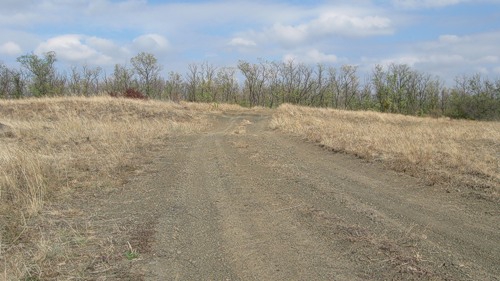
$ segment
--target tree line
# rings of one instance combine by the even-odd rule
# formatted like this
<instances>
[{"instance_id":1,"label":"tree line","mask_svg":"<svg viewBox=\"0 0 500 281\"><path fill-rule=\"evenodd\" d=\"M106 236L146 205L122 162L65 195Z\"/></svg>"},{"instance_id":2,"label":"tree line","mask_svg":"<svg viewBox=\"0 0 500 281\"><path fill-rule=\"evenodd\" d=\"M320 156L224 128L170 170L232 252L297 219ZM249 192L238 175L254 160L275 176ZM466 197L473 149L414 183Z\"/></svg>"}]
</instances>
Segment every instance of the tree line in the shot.
<instances>
[{"instance_id":1,"label":"tree line","mask_svg":"<svg viewBox=\"0 0 500 281\"><path fill-rule=\"evenodd\" d=\"M64 72L58 71L55 66L57 60L55 52L48 52L41 55L30 53L16 58L21 68L12 70L0 62L0 97L7 99L31 97L73 95L88 96L101 95L105 93L117 96L132 90L147 98L163 100L200 102L235 103L245 106L276 107L284 103L352 110L370 110L411 115L436 116L484 120L500 120L500 77L493 81L480 75L462 76L456 77L452 87L446 87L440 78L418 71L405 64L391 64L385 67L376 65L368 78L361 79L356 65L344 65L338 66L319 64L313 66L293 61L282 62L261 60L256 63L241 60L235 67L218 67L206 62L188 65L187 73L169 72L166 78L161 75L162 67L154 55L142 52L130 59L130 65L117 64L109 76L101 67L75 66Z\"/></svg>"}]
</instances>

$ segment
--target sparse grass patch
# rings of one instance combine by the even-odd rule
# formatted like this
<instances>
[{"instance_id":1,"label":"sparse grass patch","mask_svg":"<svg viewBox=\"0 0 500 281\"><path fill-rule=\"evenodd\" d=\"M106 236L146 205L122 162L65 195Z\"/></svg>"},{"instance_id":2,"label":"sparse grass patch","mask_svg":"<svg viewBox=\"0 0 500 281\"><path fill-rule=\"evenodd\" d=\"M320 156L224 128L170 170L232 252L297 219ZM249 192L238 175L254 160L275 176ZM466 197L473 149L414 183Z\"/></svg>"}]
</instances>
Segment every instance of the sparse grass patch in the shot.
<instances>
[{"instance_id":1,"label":"sparse grass patch","mask_svg":"<svg viewBox=\"0 0 500 281\"><path fill-rule=\"evenodd\" d=\"M139 258L139 253L134 249L132 247L129 241L128 243L128 249L125 253L126 258L129 260L133 260Z\"/></svg>"},{"instance_id":2,"label":"sparse grass patch","mask_svg":"<svg viewBox=\"0 0 500 281\"><path fill-rule=\"evenodd\" d=\"M77 188L91 188L116 187L140 165L137 159L156 146L161 146L169 135L198 132L207 127L208 123L203 115L181 105L173 103L101 97L87 98L74 97L19 100L0 100L0 122L7 133L0 134L0 276L9 280L64 278L65 274L75 275L64 271L77 257L72 257L68 250L72 247L82 247L93 240L91 226L70 219L67 213L58 212L58 207L50 202L70 194Z\"/></svg>"},{"instance_id":3,"label":"sparse grass patch","mask_svg":"<svg viewBox=\"0 0 500 281\"><path fill-rule=\"evenodd\" d=\"M424 179L427 184L450 184L458 188L466 186L498 198L500 190L500 122L482 122L474 121L426 118L371 112L357 112L329 109L309 108L286 104L279 107L273 117L270 127L303 137L335 151L345 152L365 159L384 162L392 168Z\"/></svg>"}]
</instances>

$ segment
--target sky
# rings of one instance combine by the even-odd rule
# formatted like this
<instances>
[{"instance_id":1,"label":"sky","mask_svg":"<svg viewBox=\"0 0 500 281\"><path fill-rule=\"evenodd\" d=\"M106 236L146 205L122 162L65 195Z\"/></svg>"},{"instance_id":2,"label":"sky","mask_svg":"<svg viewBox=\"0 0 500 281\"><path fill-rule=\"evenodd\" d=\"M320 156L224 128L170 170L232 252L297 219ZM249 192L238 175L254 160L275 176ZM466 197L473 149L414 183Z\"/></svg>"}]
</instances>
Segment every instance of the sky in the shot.
<instances>
[{"instance_id":1,"label":"sky","mask_svg":"<svg viewBox=\"0 0 500 281\"><path fill-rule=\"evenodd\" d=\"M0 62L12 67L19 67L15 58L33 52L38 55L51 51L56 52L59 68L84 65L100 66L109 71L117 64L130 65L130 58L141 52L154 53L166 74L170 71L185 73L189 64L207 62L216 66L236 66L239 60L257 62L261 59L271 61L293 61L314 65L320 63L336 66L346 64L357 65L360 72L368 75L375 65L406 64L419 71L438 76L448 83L459 75L471 75L479 73L495 79L500 77L500 0L330 0L317 1L307 0L204 1L200 0L176 1L143 0L0 0Z\"/></svg>"}]
</instances>

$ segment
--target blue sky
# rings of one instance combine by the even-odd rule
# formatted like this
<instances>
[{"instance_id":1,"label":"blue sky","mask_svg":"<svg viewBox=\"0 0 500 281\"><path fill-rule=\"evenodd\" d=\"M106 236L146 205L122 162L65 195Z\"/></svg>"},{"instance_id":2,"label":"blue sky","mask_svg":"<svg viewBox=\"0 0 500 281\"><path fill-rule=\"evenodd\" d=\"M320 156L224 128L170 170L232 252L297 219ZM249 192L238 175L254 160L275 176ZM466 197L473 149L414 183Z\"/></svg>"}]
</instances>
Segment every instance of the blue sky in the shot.
<instances>
[{"instance_id":1,"label":"blue sky","mask_svg":"<svg viewBox=\"0 0 500 281\"><path fill-rule=\"evenodd\" d=\"M500 77L500 0L416 0L290 1L263 0L251 1L203 1L199 0L181 1L139 0L0 0L0 62L16 67L15 58L32 51L38 54L49 51L56 51L60 68L71 65L98 65L109 70L117 63L127 64L130 58L142 51L155 54L166 72L173 71L184 73L190 63L208 62L218 66L236 66L238 60L256 61L260 59L281 61L290 59L309 64L358 65L361 73L369 73L375 64L405 63L420 71L439 76L449 83L456 75L481 73L494 78Z\"/></svg>"}]
</instances>

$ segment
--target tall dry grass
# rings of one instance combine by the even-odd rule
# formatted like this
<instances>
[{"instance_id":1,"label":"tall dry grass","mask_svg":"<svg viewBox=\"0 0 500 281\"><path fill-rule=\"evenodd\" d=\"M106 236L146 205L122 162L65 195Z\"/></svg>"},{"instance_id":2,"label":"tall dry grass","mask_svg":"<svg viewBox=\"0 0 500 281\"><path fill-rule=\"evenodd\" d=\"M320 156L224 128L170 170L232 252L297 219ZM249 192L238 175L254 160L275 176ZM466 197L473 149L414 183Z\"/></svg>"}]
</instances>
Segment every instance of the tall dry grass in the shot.
<instances>
[{"instance_id":1,"label":"tall dry grass","mask_svg":"<svg viewBox=\"0 0 500 281\"><path fill-rule=\"evenodd\" d=\"M245 112L265 111L269 109L259 106L255 106L250 108L248 107L243 107L237 104L215 103L217 102L209 103L205 103L189 102L181 101L179 104L184 107L193 110L200 112L207 112L205 113L214 112L224 113L229 112L238 112L236 113Z\"/></svg>"},{"instance_id":2,"label":"tall dry grass","mask_svg":"<svg viewBox=\"0 0 500 281\"><path fill-rule=\"evenodd\" d=\"M129 100L106 97L84 98L73 97L0 101L0 123L4 125L0 134L0 278L19 280L31 277L36 278L47 277L49 259L48 255L57 247L51 247L51 243L58 239L47 239L47 234L37 230L41 221L47 222L47 218L40 218L47 203L77 188L104 188L120 184L121 179L133 170L139 156L153 146L162 144L167 136L174 134L182 134L200 131L208 125L206 119L191 109L183 105L162 102Z\"/></svg>"},{"instance_id":3,"label":"tall dry grass","mask_svg":"<svg viewBox=\"0 0 500 281\"><path fill-rule=\"evenodd\" d=\"M480 122L474 121L426 118L371 112L359 112L301 107L286 104L279 107L273 117L271 127L306 138L334 150L353 154L366 159L382 161L398 171L403 171L422 178L429 184L450 184L459 188L465 186L479 190L497 198L500 191L500 122Z\"/></svg>"}]
</instances>

